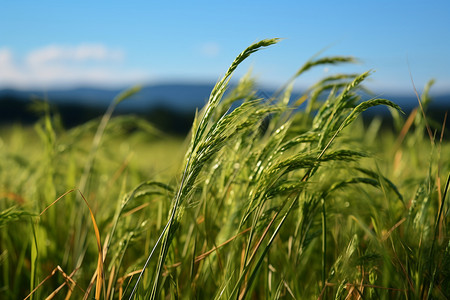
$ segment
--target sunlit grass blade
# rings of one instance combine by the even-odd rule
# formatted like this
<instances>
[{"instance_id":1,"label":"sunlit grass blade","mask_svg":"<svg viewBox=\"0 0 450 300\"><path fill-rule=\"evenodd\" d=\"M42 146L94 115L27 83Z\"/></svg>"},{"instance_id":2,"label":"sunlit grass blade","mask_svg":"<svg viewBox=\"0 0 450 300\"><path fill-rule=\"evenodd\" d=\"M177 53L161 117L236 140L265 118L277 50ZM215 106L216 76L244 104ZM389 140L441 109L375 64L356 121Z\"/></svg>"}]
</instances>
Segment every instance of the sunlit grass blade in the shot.
<instances>
[{"instance_id":1,"label":"sunlit grass blade","mask_svg":"<svg viewBox=\"0 0 450 300\"><path fill-rule=\"evenodd\" d=\"M97 267L93 279L96 278L95 300L99 299L103 288L104 295L106 296L104 282L105 278L103 260L103 251L101 243L100 231L99 230L96 222L95 217L87 201L82 193L80 192L81 195L87 207L88 207L92 223L94 228L97 246L98 248L98 252ZM84 298L88 298L90 288L89 287Z\"/></svg>"}]
</instances>

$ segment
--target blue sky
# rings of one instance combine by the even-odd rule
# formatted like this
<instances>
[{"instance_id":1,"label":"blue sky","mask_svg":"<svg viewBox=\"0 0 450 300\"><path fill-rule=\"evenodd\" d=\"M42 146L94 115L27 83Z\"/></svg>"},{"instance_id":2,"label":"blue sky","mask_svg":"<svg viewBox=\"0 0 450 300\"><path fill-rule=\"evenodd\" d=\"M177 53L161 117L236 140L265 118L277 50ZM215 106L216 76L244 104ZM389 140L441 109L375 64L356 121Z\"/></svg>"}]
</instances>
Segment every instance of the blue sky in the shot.
<instances>
[{"instance_id":1,"label":"blue sky","mask_svg":"<svg viewBox=\"0 0 450 300\"><path fill-rule=\"evenodd\" d=\"M116 86L122 87L138 83L154 83L171 81L194 82L215 82L226 70L236 55L253 42L266 38L279 37L283 39L280 43L255 54L237 70L235 80L252 68L253 74L261 84L277 87L284 83L309 58L323 50L322 55L351 55L360 59L361 63L354 66L321 68L307 73L298 79L296 87L303 88L329 72L361 72L371 69L376 70L367 85L378 93L391 92L413 92L408 67L419 91L431 77L436 79L435 92L450 92L450 1L313 1L152 1L42 1L3 1L0 11L0 87L31 88L47 88L85 85Z\"/></svg>"}]
</instances>

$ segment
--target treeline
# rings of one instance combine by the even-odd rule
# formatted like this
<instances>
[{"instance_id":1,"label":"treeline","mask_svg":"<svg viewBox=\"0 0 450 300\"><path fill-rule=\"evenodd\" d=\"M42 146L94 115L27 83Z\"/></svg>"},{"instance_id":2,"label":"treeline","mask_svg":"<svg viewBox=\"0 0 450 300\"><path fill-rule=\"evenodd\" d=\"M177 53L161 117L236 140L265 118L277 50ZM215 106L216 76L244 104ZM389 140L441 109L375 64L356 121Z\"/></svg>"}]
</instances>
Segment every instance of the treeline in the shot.
<instances>
[{"instance_id":1,"label":"treeline","mask_svg":"<svg viewBox=\"0 0 450 300\"><path fill-rule=\"evenodd\" d=\"M105 112L106 108L102 106L89 105L91 106L82 105L72 102L63 103L59 102L44 102L41 100L27 100L20 98L8 96L0 99L0 125L5 125L19 123L26 125L33 124L45 115L46 111L50 113L59 115L63 125L66 128L71 128L84 123L93 119L101 117ZM128 111L120 110L115 112L115 115L128 114L132 114L143 118L149 121L158 128L163 131L171 134L184 135L190 130L194 116L194 112L180 112L161 105L151 108L132 111Z\"/></svg>"},{"instance_id":2,"label":"treeline","mask_svg":"<svg viewBox=\"0 0 450 300\"><path fill-rule=\"evenodd\" d=\"M99 105L88 105L78 104L74 101L59 101L45 102L41 100L25 99L13 96L0 97L0 125L4 125L18 123L25 124L34 124L44 115L46 110L51 113L59 115L65 128L71 128L96 118L100 117L105 113L106 107ZM159 105L150 108L146 108L131 110L117 110L114 115L132 114L146 119L159 129L170 134L183 135L187 134L190 130L195 113L195 110L187 111L179 111L164 105ZM449 109L450 104L445 101L439 101L426 108L426 112L427 118L434 129L440 130L444 122L448 131L450 128L450 121L445 120L446 113ZM363 115L366 124L370 123L374 117L383 117L383 127L388 128L393 126L392 119L387 108L382 107L366 111ZM405 113L405 119L410 113L413 107L402 107Z\"/></svg>"}]
</instances>

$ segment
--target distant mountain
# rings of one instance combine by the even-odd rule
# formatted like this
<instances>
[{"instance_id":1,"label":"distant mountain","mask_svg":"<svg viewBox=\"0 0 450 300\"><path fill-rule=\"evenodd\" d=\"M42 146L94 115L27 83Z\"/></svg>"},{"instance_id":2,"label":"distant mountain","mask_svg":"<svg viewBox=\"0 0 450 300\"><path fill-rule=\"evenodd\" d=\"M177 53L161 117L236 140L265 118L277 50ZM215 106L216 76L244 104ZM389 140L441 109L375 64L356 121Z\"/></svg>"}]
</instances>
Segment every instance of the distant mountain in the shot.
<instances>
[{"instance_id":1,"label":"distant mountain","mask_svg":"<svg viewBox=\"0 0 450 300\"><path fill-rule=\"evenodd\" d=\"M118 111L130 111L154 108L155 107L165 107L179 111L190 111L204 106L215 84L197 84L175 83L145 85L141 91L119 105ZM35 90L22 90L6 89L0 90L0 99L11 97L26 101L35 98L48 99L50 103L61 104L73 104L94 107L106 107L123 90L117 89L87 88L75 88L73 89L41 91ZM410 93L409 95L399 94L394 94L390 95L382 94L381 98L385 98L395 102L406 109L417 106L417 100L414 94ZM450 107L450 94L433 95L433 105L445 106ZM275 90L260 88L260 97L270 97ZM302 94L298 90L294 96Z\"/></svg>"},{"instance_id":2,"label":"distant mountain","mask_svg":"<svg viewBox=\"0 0 450 300\"><path fill-rule=\"evenodd\" d=\"M214 86L213 84L160 84L144 86L140 92L120 104L117 109L120 111L130 111L146 109L150 109L156 107L165 107L180 111L190 111L198 107L200 108L204 106ZM82 88L74 88L76 89L42 91L32 90L27 91L8 89L0 90L0 99L8 97L12 97L25 100L35 98L48 99L50 103L61 104L74 104L92 107L107 107L115 97L123 91L118 89Z\"/></svg>"},{"instance_id":3,"label":"distant mountain","mask_svg":"<svg viewBox=\"0 0 450 300\"><path fill-rule=\"evenodd\" d=\"M13 123L32 124L42 116L42 112L36 112L32 107L33 100L47 99L55 111L61 115L64 126L68 128L81 124L89 120L99 117L104 114L107 107L123 90L115 89L80 88L63 90L50 90L46 92L31 90L26 91L9 89L0 90L0 125ZM213 84L162 84L158 85L151 85L143 87L141 91L128 99L120 103L116 109L115 114L123 114L132 113L148 120L163 131L175 134L186 134L192 125L195 109L200 109L204 106L214 86Z\"/></svg>"},{"instance_id":4,"label":"distant mountain","mask_svg":"<svg viewBox=\"0 0 450 300\"><path fill-rule=\"evenodd\" d=\"M35 90L24 91L20 90L6 89L0 90L0 123L19 122L33 123L39 117L28 108L33 98L46 99L59 111L68 126L73 126L103 114L106 108L122 90L116 89L86 88L75 88L64 90L50 90L46 92ZM160 122L162 127L167 126L165 119L174 120L182 120L183 126L188 126L192 120L195 109L201 109L205 104L214 86L213 84L194 84L169 83L144 86L140 92L119 104L115 112L119 114L132 113L143 116L153 122ZM432 104L429 110L429 114L441 121L446 112L450 107L450 94L434 95ZM405 112L409 112L412 108L417 107L418 103L415 96L412 92L410 95L390 95L384 94L380 97L391 100L400 105ZM375 115L387 115L388 109L380 106L368 110L366 114L369 118ZM258 97L269 98L274 94L274 90L261 88L258 93ZM291 98L296 99L300 96L302 92L296 91ZM186 129L175 128L169 129L181 132ZM369 99L373 96L363 95L363 99Z\"/></svg>"}]
</instances>

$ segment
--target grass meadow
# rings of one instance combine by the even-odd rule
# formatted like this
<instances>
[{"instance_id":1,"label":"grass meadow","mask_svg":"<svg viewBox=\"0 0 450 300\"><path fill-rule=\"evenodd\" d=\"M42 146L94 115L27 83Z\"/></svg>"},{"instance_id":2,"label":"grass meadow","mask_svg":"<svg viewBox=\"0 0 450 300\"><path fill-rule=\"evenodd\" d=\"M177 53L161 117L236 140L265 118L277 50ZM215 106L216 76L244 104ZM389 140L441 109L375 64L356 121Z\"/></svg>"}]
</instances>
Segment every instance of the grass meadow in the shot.
<instances>
[{"instance_id":1,"label":"grass meadow","mask_svg":"<svg viewBox=\"0 0 450 300\"><path fill-rule=\"evenodd\" d=\"M450 146L444 124L437 124L427 117L429 84L418 98L417 108L406 115L395 103L385 99L362 99L363 82L371 74L333 74L312 85L299 100L291 98L294 81L312 68L330 64L353 63L355 58L342 56L310 59L271 99L260 99L251 75L244 76L232 90L228 84L237 66L254 52L277 43L277 38L256 42L238 55L222 79L217 82L205 107L198 112L189 135L184 138L166 135L145 120L131 116L112 117L115 106L139 89L133 88L115 98L103 117L70 129L64 129L58 116L43 102L41 106L42 118L31 128L17 124L1 128L0 143L0 299L11 299L450 299L450 248L448 191L450 168ZM364 123L361 114L380 104L390 111L393 125L387 128L379 117Z\"/></svg>"}]
</instances>

